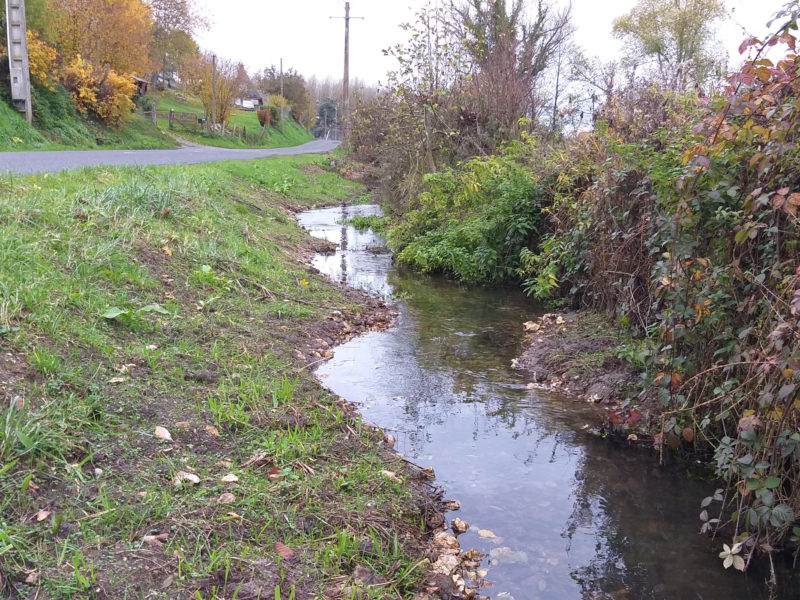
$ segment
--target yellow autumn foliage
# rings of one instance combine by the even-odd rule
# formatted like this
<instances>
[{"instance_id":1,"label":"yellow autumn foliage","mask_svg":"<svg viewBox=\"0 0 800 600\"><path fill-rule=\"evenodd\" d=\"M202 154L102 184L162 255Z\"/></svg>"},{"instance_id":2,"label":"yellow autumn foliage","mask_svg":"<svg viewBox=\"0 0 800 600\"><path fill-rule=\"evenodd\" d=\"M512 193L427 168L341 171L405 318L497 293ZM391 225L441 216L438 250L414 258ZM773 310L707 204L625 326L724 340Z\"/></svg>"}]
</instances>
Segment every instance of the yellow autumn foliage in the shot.
<instances>
[{"instance_id":1,"label":"yellow autumn foliage","mask_svg":"<svg viewBox=\"0 0 800 600\"><path fill-rule=\"evenodd\" d=\"M50 90L53 89L52 77L53 69L53 65L57 58L57 51L39 38L39 34L28 29L27 38L30 76L33 81L38 83Z\"/></svg>"},{"instance_id":2,"label":"yellow autumn foliage","mask_svg":"<svg viewBox=\"0 0 800 600\"><path fill-rule=\"evenodd\" d=\"M118 73L112 69L98 70L78 54L62 71L61 78L64 87L71 93L73 102L77 110L82 113L90 113L111 127L118 128L128 120L134 107L134 103L131 99L136 90L133 80L129 77Z\"/></svg>"}]
</instances>

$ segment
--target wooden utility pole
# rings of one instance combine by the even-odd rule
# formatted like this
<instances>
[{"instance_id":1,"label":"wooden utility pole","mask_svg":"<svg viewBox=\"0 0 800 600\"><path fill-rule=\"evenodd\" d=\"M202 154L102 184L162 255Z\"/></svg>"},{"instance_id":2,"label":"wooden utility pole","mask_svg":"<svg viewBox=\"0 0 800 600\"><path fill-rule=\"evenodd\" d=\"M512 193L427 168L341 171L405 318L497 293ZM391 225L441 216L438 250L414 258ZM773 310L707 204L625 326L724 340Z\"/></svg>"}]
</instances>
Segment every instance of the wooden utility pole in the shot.
<instances>
[{"instance_id":1,"label":"wooden utility pole","mask_svg":"<svg viewBox=\"0 0 800 600\"><path fill-rule=\"evenodd\" d=\"M212 55L212 118L211 129L213 129L216 123L216 62L217 58L216 55Z\"/></svg>"},{"instance_id":2,"label":"wooden utility pole","mask_svg":"<svg viewBox=\"0 0 800 600\"><path fill-rule=\"evenodd\" d=\"M345 22L344 62L344 70L342 88L342 141L346 142L349 136L349 119L350 115L349 108L350 101L349 78L349 21L352 19L359 19L363 20L363 17L350 17L350 2L345 2L345 17L329 17L332 18L343 18Z\"/></svg>"},{"instance_id":3,"label":"wooden utility pole","mask_svg":"<svg viewBox=\"0 0 800 600\"><path fill-rule=\"evenodd\" d=\"M284 134L284 112L285 108L284 91L284 81L283 64L283 60L281 57L280 62L280 83L281 105L281 134Z\"/></svg>"},{"instance_id":4,"label":"wooden utility pole","mask_svg":"<svg viewBox=\"0 0 800 600\"><path fill-rule=\"evenodd\" d=\"M32 108L27 40L25 5L25 0L6 0L7 37L12 101L16 108L25 115L28 124L32 124Z\"/></svg>"}]
</instances>

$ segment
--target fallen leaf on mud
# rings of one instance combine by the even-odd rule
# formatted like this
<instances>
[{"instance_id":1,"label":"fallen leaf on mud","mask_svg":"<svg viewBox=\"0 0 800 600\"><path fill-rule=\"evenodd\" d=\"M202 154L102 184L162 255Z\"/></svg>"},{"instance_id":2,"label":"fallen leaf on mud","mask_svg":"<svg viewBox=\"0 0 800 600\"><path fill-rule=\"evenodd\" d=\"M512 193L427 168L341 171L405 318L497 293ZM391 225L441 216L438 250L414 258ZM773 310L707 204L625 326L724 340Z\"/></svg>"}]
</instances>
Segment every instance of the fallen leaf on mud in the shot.
<instances>
[{"instance_id":1,"label":"fallen leaf on mud","mask_svg":"<svg viewBox=\"0 0 800 600\"><path fill-rule=\"evenodd\" d=\"M122 383L128 380L128 378L126 377L114 377L110 379L109 378L108 383L113 384L117 384Z\"/></svg>"},{"instance_id":2,"label":"fallen leaf on mud","mask_svg":"<svg viewBox=\"0 0 800 600\"><path fill-rule=\"evenodd\" d=\"M528 332L533 331L537 331L541 328L539 324L532 321L529 321L524 323L524 331Z\"/></svg>"},{"instance_id":3,"label":"fallen leaf on mud","mask_svg":"<svg viewBox=\"0 0 800 600\"><path fill-rule=\"evenodd\" d=\"M156 426L155 431L155 436L160 439L167 441L174 441L169 431L165 428L161 426Z\"/></svg>"},{"instance_id":4,"label":"fallen leaf on mud","mask_svg":"<svg viewBox=\"0 0 800 600\"><path fill-rule=\"evenodd\" d=\"M37 522L40 522L46 519L50 516L51 512L43 509L38 512L37 512L35 516Z\"/></svg>"},{"instance_id":5,"label":"fallen leaf on mud","mask_svg":"<svg viewBox=\"0 0 800 600\"><path fill-rule=\"evenodd\" d=\"M232 462L227 460L218 460L216 463L217 466L227 467L231 467L232 466Z\"/></svg>"},{"instance_id":6,"label":"fallen leaf on mud","mask_svg":"<svg viewBox=\"0 0 800 600\"><path fill-rule=\"evenodd\" d=\"M237 475L230 473L232 474L227 474L221 478L222 482L227 484L236 483L240 480L239 479Z\"/></svg>"},{"instance_id":7,"label":"fallen leaf on mud","mask_svg":"<svg viewBox=\"0 0 800 600\"><path fill-rule=\"evenodd\" d=\"M283 477L280 474L280 470L278 467L274 467L268 471L268 477L269 481L274 482L280 481Z\"/></svg>"},{"instance_id":8,"label":"fallen leaf on mud","mask_svg":"<svg viewBox=\"0 0 800 600\"><path fill-rule=\"evenodd\" d=\"M394 472L387 470L383 470L379 472L382 476L392 481L400 483L402 482L402 479L395 474Z\"/></svg>"},{"instance_id":9,"label":"fallen leaf on mud","mask_svg":"<svg viewBox=\"0 0 800 600\"><path fill-rule=\"evenodd\" d=\"M143 536L143 542L149 545L158 546L162 545L168 539L169 533L163 533L156 535L147 535Z\"/></svg>"},{"instance_id":10,"label":"fallen leaf on mud","mask_svg":"<svg viewBox=\"0 0 800 600\"><path fill-rule=\"evenodd\" d=\"M630 441L638 441L638 436L635 434L630 434L627 436L627 440Z\"/></svg>"},{"instance_id":11,"label":"fallen leaf on mud","mask_svg":"<svg viewBox=\"0 0 800 600\"><path fill-rule=\"evenodd\" d=\"M29 573L28 574L25 579L24 582L29 585L36 585L39 581L40 576L38 572L34 571Z\"/></svg>"},{"instance_id":12,"label":"fallen leaf on mud","mask_svg":"<svg viewBox=\"0 0 800 600\"><path fill-rule=\"evenodd\" d=\"M451 526L454 532L458 534L466 532L469 528L469 526L466 522L459 518L456 518L451 521Z\"/></svg>"},{"instance_id":13,"label":"fallen leaf on mud","mask_svg":"<svg viewBox=\"0 0 800 600\"><path fill-rule=\"evenodd\" d=\"M458 568L460 561L457 555L451 554L443 554L438 559L431 567L433 572L448 575L452 573Z\"/></svg>"},{"instance_id":14,"label":"fallen leaf on mud","mask_svg":"<svg viewBox=\"0 0 800 600\"><path fill-rule=\"evenodd\" d=\"M420 470L419 473L420 476L427 479L431 479L431 480L435 478L435 472L433 468L432 467L428 467Z\"/></svg>"},{"instance_id":15,"label":"fallen leaf on mud","mask_svg":"<svg viewBox=\"0 0 800 600\"><path fill-rule=\"evenodd\" d=\"M220 438L220 433L218 429L214 426L210 425L206 425L205 429L208 434L216 438Z\"/></svg>"},{"instance_id":16,"label":"fallen leaf on mud","mask_svg":"<svg viewBox=\"0 0 800 600\"><path fill-rule=\"evenodd\" d=\"M188 422L182 421L174 423L176 424L174 425L179 428L188 428L190 427L190 423Z\"/></svg>"},{"instance_id":17,"label":"fallen leaf on mud","mask_svg":"<svg viewBox=\"0 0 800 600\"><path fill-rule=\"evenodd\" d=\"M294 552L287 546L280 542L275 542L273 547L276 553L277 553L283 558L287 560L294 557Z\"/></svg>"},{"instance_id":18,"label":"fallen leaf on mud","mask_svg":"<svg viewBox=\"0 0 800 600\"><path fill-rule=\"evenodd\" d=\"M221 494L218 500L218 504L229 504L235 502L236 498L232 493L226 492Z\"/></svg>"},{"instance_id":19,"label":"fallen leaf on mud","mask_svg":"<svg viewBox=\"0 0 800 600\"><path fill-rule=\"evenodd\" d=\"M478 535L484 538L493 538L498 537L490 530L485 529L482 529L478 530Z\"/></svg>"},{"instance_id":20,"label":"fallen leaf on mud","mask_svg":"<svg viewBox=\"0 0 800 600\"><path fill-rule=\"evenodd\" d=\"M435 548L440 551L445 550L457 551L460 547L460 545L455 535L445 531L435 534L433 542Z\"/></svg>"},{"instance_id":21,"label":"fallen leaf on mud","mask_svg":"<svg viewBox=\"0 0 800 600\"><path fill-rule=\"evenodd\" d=\"M485 555L478 550L474 548L462 553L462 559L472 561L479 561L483 559Z\"/></svg>"},{"instance_id":22,"label":"fallen leaf on mud","mask_svg":"<svg viewBox=\"0 0 800 600\"><path fill-rule=\"evenodd\" d=\"M172 250L166 245L162 247L162 250L166 255L171 256L173 255Z\"/></svg>"},{"instance_id":23,"label":"fallen leaf on mud","mask_svg":"<svg viewBox=\"0 0 800 600\"><path fill-rule=\"evenodd\" d=\"M190 473L183 471L178 471L175 476L173 481L175 486L180 487L185 480L195 485L200 482L200 478L196 474Z\"/></svg>"}]
</instances>

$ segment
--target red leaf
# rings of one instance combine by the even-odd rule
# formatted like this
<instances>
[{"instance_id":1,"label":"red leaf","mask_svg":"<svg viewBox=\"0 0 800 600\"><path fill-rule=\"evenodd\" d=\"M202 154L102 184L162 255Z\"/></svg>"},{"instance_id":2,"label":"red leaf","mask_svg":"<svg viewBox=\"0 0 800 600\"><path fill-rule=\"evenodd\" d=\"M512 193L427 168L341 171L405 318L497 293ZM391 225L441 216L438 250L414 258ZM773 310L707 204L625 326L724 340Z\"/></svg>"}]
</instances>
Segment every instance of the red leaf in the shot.
<instances>
[{"instance_id":1,"label":"red leaf","mask_svg":"<svg viewBox=\"0 0 800 600\"><path fill-rule=\"evenodd\" d=\"M631 425L635 425L637 423L642 420L642 414L638 410L634 409L630 411L630 415L626 422Z\"/></svg>"},{"instance_id":2,"label":"red leaf","mask_svg":"<svg viewBox=\"0 0 800 600\"><path fill-rule=\"evenodd\" d=\"M272 467L268 472L268 477L269 481L275 482L279 481L283 478L280 474L280 469L277 467Z\"/></svg>"},{"instance_id":3,"label":"red leaf","mask_svg":"<svg viewBox=\"0 0 800 600\"><path fill-rule=\"evenodd\" d=\"M750 38L745 39L739 47L739 54L743 54L748 47L762 43L757 38L753 37L748 37Z\"/></svg>"},{"instance_id":4,"label":"red leaf","mask_svg":"<svg viewBox=\"0 0 800 600\"><path fill-rule=\"evenodd\" d=\"M694 439L695 435L694 431L691 427L687 427L683 429L682 434L684 438L686 441L691 443Z\"/></svg>"},{"instance_id":5,"label":"red leaf","mask_svg":"<svg viewBox=\"0 0 800 600\"><path fill-rule=\"evenodd\" d=\"M284 559L288 560L294 557L294 553L289 547L285 545L280 542L275 542L273 547L276 553L277 553Z\"/></svg>"}]
</instances>

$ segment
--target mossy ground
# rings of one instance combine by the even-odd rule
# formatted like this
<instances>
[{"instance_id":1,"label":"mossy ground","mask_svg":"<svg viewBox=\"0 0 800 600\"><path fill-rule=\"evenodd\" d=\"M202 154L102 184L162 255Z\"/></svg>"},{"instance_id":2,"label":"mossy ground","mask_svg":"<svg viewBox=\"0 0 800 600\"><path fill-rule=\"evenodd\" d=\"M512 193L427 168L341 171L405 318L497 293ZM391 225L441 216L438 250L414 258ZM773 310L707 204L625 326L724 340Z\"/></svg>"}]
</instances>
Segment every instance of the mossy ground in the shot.
<instances>
[{"instance_id":1,"label":"mossy ground","mask_svg":"<svg viewBox=\"0 0 800 600\"><path fill-rule=\"evenodd\" d=\"M53 175L0 178L0 596L14 598L278 598L349 597L354 571L375 573L378 584L357 593L374 598L405 597L416 587L430 500L413 486L380 473L387 468L404 477L401 460L382 445L380 433L363 425L347 404L323 391L308 368L342 334L355 331L352 323L377 321L357 317L369 308L363 296L331 283L298 260L312 251L313 243L294 221L289 208L357 199L364 190L325 168L326 158L304 156L186 167L90 169ZM155 435L159 425L171 432L171 442Z\"/></svg>"}]
</instances>

